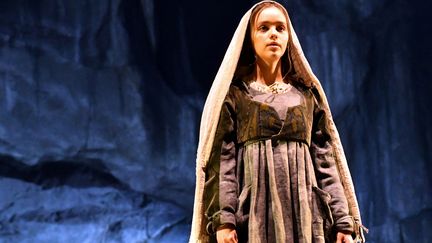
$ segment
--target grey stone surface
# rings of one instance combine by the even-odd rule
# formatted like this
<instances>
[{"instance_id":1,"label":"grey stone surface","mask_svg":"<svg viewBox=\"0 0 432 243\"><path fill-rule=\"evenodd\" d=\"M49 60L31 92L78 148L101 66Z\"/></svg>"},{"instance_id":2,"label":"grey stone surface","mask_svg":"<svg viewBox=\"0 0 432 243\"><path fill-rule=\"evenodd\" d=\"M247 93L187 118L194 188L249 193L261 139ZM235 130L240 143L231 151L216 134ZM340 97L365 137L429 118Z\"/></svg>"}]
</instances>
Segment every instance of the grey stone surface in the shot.
<instances>
[{"instance_id":1,"label":"grey stone surface","mask_svg":"<svg viewBox=\"0 0 432 243\"><path fill-rule=\"evenodd\" d=\"M21 1L0 1L0 242L186 242L190 226L195 178L194 166L200 114L204 100L240 16L252 3L182 1L169 3L151 0L69 1ZM368 242L429 242L432 204L432 160L430 151L432 142L430 100L431 34L428 14L429 4L419 1L293 1L283 1L288 9L301 43L313 69L325 88L348 158L365 224L369 229Z\"/></svg>"}]
</instances>

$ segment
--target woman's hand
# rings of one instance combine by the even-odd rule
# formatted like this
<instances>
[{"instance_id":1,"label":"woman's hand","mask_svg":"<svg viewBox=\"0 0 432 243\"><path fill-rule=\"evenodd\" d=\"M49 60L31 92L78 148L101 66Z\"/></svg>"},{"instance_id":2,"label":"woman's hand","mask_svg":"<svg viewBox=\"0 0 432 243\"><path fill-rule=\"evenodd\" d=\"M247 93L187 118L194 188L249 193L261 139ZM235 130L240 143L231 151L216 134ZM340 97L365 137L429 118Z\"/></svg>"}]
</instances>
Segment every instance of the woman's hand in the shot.
<instances>
[{"instance_id":1,"label":"woman's hand","mask_svg":"<svg viewBox=\"0 0 432 243\"><path fill-rule=\"evenodd\" d=\"M232 228L221 228L223 229L218 229L216 233L217 241L219 243L238 243L237 234L236 235L236 230Z\"/></svg>"},{"instance_id":2,"label":"woman's hand","mask_svg":"<svg viewBox=\"0 0 432 243\"><path fill-rule=\"evenodd\" d=\"M336 243L354 243L354 242L350 234L345 234L341 232L338 232L337 234L337 238Z\"/></svg>"}]
</instances>

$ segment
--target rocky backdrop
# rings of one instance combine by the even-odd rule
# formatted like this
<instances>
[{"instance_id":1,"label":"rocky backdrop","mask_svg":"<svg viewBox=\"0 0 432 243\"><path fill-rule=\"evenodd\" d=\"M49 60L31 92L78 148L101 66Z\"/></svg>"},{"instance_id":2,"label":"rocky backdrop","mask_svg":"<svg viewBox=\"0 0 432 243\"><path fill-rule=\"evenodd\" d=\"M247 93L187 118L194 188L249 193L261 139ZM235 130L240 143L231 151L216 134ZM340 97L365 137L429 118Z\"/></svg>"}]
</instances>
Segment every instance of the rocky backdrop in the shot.
<instances>
[{"instance_id":1,"label":"rocky backdrop","mask_svg":"<svg viewBox=\"0 0 432 243\"><path fill-rule=\"evenodd\" d=\"M195 159L200 115L206 96L238 21L254 1L230 1L82 0L72 1L50 0L5 0L0 2L0 242L187 242L192 214L195 177ZM420 1L388 0L378 1L370 0L280 1L287 7L306 55L326 91L344 145L356 188L364 223L370 229L367 242L429 242L432 237L432 165L431 50L430 5Z\"/></svg>"}]
</instances>

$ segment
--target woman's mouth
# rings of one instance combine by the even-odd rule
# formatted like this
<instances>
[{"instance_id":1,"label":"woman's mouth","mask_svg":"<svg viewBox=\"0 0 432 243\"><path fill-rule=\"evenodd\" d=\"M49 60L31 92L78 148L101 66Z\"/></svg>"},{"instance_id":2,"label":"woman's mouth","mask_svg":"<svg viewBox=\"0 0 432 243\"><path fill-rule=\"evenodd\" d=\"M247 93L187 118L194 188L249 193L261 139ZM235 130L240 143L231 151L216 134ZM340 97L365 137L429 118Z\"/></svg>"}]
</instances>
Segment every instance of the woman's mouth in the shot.
<instances>
[{"instance_id":1,"label":"woman's mouth","mask_svg":"<svg viewBox=\"0 0 432 243\"><path fill-rule=\"evenodd\" d=\"M272 47L280 47L280 45L276 42L272 42L267 45L267 46Z\"/></svg>"}]
</instances>

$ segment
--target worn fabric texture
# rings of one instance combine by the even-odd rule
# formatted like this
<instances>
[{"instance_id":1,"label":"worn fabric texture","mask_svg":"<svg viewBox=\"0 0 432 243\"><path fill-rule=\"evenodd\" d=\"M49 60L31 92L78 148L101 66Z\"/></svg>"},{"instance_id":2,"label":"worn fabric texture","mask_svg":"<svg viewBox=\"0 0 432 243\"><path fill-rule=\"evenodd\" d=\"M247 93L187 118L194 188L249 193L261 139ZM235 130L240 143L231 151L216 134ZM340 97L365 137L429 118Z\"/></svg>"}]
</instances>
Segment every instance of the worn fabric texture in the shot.
<instances>
[{"instance_id":1,"label":"worn fabric texture","mask_svg":"<svg viewBox=\"0 0 432 243\"><path fill-rule=\"evenodd\" d=\"M211 237L211 243L216 241L214 232L220 225L229 224L235 226L238 232L239 242L303 242L330 242L335 231L352 233L354 223L349 211L343 188L340 182L328 131L328 118L315 97L313 90L292 87L284 94L264 93L250 88L244 83L234 83L231 87L223 105L218 127L216 131L214 147L207 168L204 201L208 221L207 230Z\"/></svg>"},{"instance_id":2,"label":"worn fabric texture","mask_svg":"<svg viewBox=\"0 0 432 243\"><path fill-rule=\"evenodd\" d=\"M265 219L269 220L273 217L281 217L284 223L271 224L256 222L252 227L273 227L274 235L260 236L256 239L249 239L250 242L261 242L260 237L276 237L274 242L282 242L292 236L296 237L310 231L320 231L321 220L315 215L320 215L324 229L335 219L335 227L350 228L349 217L354 220L353 230L358 242L364 242L363 227L352 181L338 133L332 118L326 97L319 81L313 73L304 55L297 37L289 19L288 24L289 35L288 50L296 72L302 79L310 81L313 85L307 92L301 91L306 107L298 106L287 107L286 119L293 119L291 127L283 122L278 113L278 108L272 108L268 105L253 105L260 112L240 113L241 119L232 112L238 97L227 99L230 95L240 95L246 92L232 92L233 86L242 89L240 85L233 85L232 81L240 54L250 16L251 10L262 2L252 7L242 18L230 44L211 88L204 107L201 122L197 156L195 201L190 242L208 242L212 239L208 231L214 230L215 224L234 223L242 231L241 222L259 216L258 212L247 214L238 210L242 208L257 208L260 204L248 199L251 205L240 205L241 198L253 194L252 185L260 185L251 178L259 178L258 174L264 173L264 178L270 178L270 173L274 173L273 181L254 193L256 200L263 200L258 195L263 192L270 197L265 199L267 207L278 201L281 205L270 206L271 210L280 210L283 214L267 213ZM305 204L309 210L303 211L293 204L291 207L293 220L295 224L291 233L289 224L284 221L286 212L282 204L285 200L271 200L272 196L287 197L295 190L302 193L298 206ZM260 158L258 163L241 163L250 168L261 165L265 170L249 170L251 192L245 193L243 186L249 182L242 177L240 184L237 176L246 176L245 170L238 168L236 161L248 161L254 154ZM276 180L277 174L284 171L290 175L287 180L293 181L292 173L297 174L297 183L289 186L290 193L269 193L273 190L277 192L279 187L269 186L284 183ZM250 126L235 127L236 134L229 133L233 142L220 138L220 132L229 129L217 126L230 126L226 121L233 118L232 113L235 118L250 122ZM312 130L315 122L324 124L325 129L315 133L319 141L326 141L318 146L314 143ZM282 166L279 159L275 162L275 156L294 161L296 166L291 169L292 164L283 171L274 168ZM346 198L349 216L338 216L338 211L346 211L338 199L341 190ZM253 129L252 122L262 116L260 129ZM312 225L298 227L301 218L306 218L301 222L312 222ZM318 106L321 112L316 113L304 109ZM328 217L324 219L325 212L317 214L317 209L332 212ZM309 121L302 124L299 114L315 116L307 119L303 116L303 121ZM223 192L228 197L220 198L220 189L231 188ZM219 205L211 210L212 201L220 200ZM243 149L238 149L234 157L232 151L244 142ZM235 189L219 183L238 184ZM319 173L319 164L324 165L324 175ZM230 161L227 166L220 166L220 161ZM204 215L212 210L220 212L212 215ZM213 158L219 158L219 163L210 163ZM317 204L313 197L319 197L321 205ZM338 176L340 183L330 183ZM317 113L322 113L323 119L317 119ZM226 174L230 175L224 180L218 180ZM333 189L334 185L341 185L338 189ZM212 171L220 176L211 176ZM230 176L235 176L237 180L231 180ZM303 177L298 176L300 169ZM328 173L333 175L326 179ZM306 191L302 185L307 184ZM246 227L249 233L251 227ZM315 177L311 176L313 170ZM314 99L314 104L309 103Z\"/></svg>"}]
</instances>

